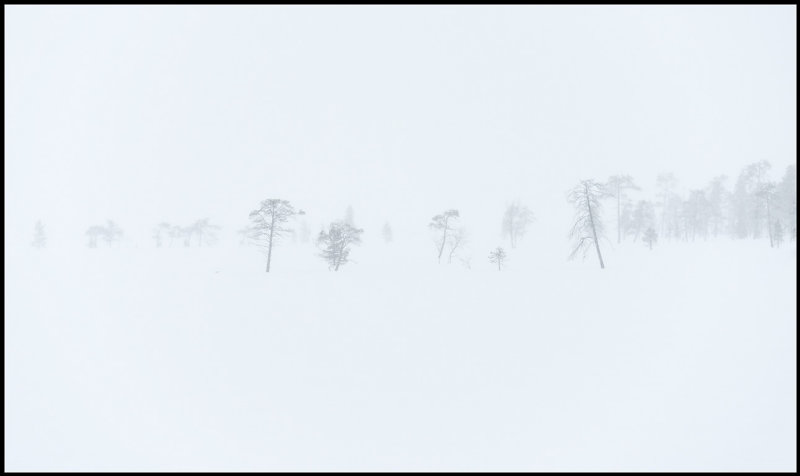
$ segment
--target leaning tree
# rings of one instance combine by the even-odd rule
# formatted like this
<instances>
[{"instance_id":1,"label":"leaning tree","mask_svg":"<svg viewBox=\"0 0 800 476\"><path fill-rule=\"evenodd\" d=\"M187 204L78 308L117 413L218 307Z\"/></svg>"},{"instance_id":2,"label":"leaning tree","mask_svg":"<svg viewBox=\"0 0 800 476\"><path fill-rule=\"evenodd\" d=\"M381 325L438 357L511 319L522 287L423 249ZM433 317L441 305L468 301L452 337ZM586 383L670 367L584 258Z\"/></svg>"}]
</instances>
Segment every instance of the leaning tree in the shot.
<instances>
[{"instance_id":1,"label":"leaning tree","mask_svg":"<svg viewBox=\"0 0 800 476\"><path fill-rule=\"evenodd\" d=\"M604 184L591 180L583 180L567 194L568 201L575 207L575 221L569 233L569 237L574 240L573 249L569 256L570 260L582 251L584 258L589 248L595 247L601 268L604 269L604 263L599 245L599 238L603 237L604 228L599 214L601 207L601 199L608 196Z\"/></svg>"},{"instance_id":2,"label":"leaning tree","mask_svg":"<svg viewBox=\"0 0 800 476\"><path fill-rule=\"evenodd\" d=\"M446 244L448 240L448 235L453 229L452 222L459 218L459 210L451 209L433 217L429 227L436 231L441 231L441 235L437 240L438 255L437 259L440 262Z\"/></svg>"}]
</instances>

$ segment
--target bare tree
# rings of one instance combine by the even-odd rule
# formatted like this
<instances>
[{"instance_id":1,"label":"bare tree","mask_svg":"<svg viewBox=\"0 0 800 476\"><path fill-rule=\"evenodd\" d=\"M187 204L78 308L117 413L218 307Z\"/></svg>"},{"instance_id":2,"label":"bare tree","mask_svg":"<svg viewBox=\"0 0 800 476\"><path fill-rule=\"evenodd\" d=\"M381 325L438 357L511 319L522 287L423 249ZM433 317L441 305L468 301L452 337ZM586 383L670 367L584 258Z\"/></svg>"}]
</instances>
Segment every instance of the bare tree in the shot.
<instances>
[{"instance_id":1,"label":"bare tree","mask_svg":"<svg viewBox=\"0 0 800 476\"><path fill-rule=\"evenodd\" d=\"M510 241L511 247L515 248L517 243L524 235L528 225L534 221L534 215L527 206L521 205L517 200L507 207L503 217L502 226L503 235L509 237Z\"/></svg>"},{"instance_id":2,"label":"bare tree","mask_svg":"<svg viewBox=\"0 0 800 476\"><path fill-rule=\"evenodd\" d=\"M625 190L641 190L634 182L631 176L627 175L613 175L607 180L606 185L608 194L616 200L618 243L621 243L622 230L621 207L621 203L626 195Z\"/></svg>"},{"instance_id":3,"label":"bare tree","mask_svg":"<svg viewBox=\"0 0 800 476\"><path fill-rule=\"evenodd\" d=\"M198 246L202 246L203 243L210 244L214 244L217 240L216 232L222 228L219 226L210 224L208 217L196 221L187 228L189 236L196 235L197 237Z\"/></svg>"},{"instance_id":4,"label":"bare tree","mask_svg":"<svg viewBox=\"0 0 800 476\"><path fill-rule=\"evenodd\" d=\"M593 243L597 253L601 269L605 268L599 245L599 237L603 236L604 227L600 219L600 200L606 196L606 191L604 185L593 180L582 180L577 186L568 193L568 201L575 207L575 222L568 236L575 240L573 250L569 256L571 260L582 250L584 256Z\"/></svg>"},{"instance_id":5,"label":"bare tree","mask_svg":"<svg viewBox=\"0 0 800 476\"><path fill-rule=\"evenodd\" d=\"M449 252L448 257L448 264L452 263L452 259L458 249L463 246L467 239L467 234L465 228L461 227L452 230L447 239Z\"/></svg>"},{"instance_id":6,"label":"bare tree","mask_svg":"<svg viewBox=\"0 0 800 476\"><path fill-rule=\"evenodd\" d=\"M45 247L46 243L46 236L44 226L41 221L37 221L35 225L34 238L32 242L32 246L37 248L41 248Z\"/></svg>"},{"instance_id":7,"label":"bare tree","mask_svg":"<svg viewBox=\"0 0 800 476\"><path fill-rule=\"evenodd\" d=\"M329 268L337 272L341 265L346 264L349 260L350 247L355 244L360 244L363 230L355 228L345 221L339 221L331 224L327 232L321 231L318 237L317 242L322 249L320 256L328 262Z\"/></svg>"},{"instance_id":8,"label":"bare tree","mask_svg":"<svg viewBox=\"0 0 800 476\"><path fill-rule=\"evenodd\" d=\"M437 239L438 257L438 261L441 262L441 257L448 238L448 234L452 229L451 222L459 218L459 211L454 209L450 209L441 214L434 216L429 226L432 230L441 231L441 238Z\"/></svg>"},{"instance_id":9,"label":"bare tree","mask_svg":"<svg viewBox=\"0 0 800 476\"><path fill-rule=\"evenodd\" d=\"M499 270L501 270L503 263L506 258L506 254L502 247L498 247L490 253L489 256L489 262L497 264Z\"/></svg>"},{"instance_id":10,"label":"bare tree","mask_svg":"<svg viewBox=\"0 0 800 476\"><path fill-rule=\"evenodd\" d=\"M644 242L648 245L650 250L652 250L653 244L657 241L658 235L653 227L649 227L644 233L642 238Z\"/></svg>"},{"instance_id":11,"label":"bare tree","mask_svg":"<svg viewBox=\"0 0 800 476\"><path fill-rule=\"evenodd\" d=\"M259 208L250 212L249 216L252 222L253 233L251 235L258 245L266 248L267 260L266 271L270 272L272 249L274 244L283 236L291 230L285 225L288 220L297 214L304 214L301 209L298 213L288 201L279 199L266 199L261 202Z\"/></svg>"}]
</instances>

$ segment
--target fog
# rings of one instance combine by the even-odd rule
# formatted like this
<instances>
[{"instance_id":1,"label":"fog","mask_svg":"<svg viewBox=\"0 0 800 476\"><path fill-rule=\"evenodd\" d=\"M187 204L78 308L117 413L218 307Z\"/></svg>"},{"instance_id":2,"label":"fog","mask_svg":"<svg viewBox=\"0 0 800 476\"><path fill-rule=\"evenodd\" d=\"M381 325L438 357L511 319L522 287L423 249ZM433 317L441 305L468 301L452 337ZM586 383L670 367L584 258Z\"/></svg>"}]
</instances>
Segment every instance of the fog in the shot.
<instances>
[{"instance_id":1,"label":"fog","mask_svg":"<svg viewBox=\"0 0 800 476\"><path fill-rule=\"evenodd\" d=\"M424 228L430 217L445 207L461 208L463 215L495 226L504 204L517 197L532 205L544 226L564 227L564 192L579 179L627 173L652 190L657 173L674 172L682 187L700 187L716 173L734 177L746 163L766 159L780 172L796 157L796 19L794 7L600 7L238 6L150 7L146 6L60 7L11 6L6 8L6 210L7 238L27 240L34 219L40 218L65 240L81 235L88 225L112 217L132 236L162 220L187 221L206 216L229 229L241 226L262 198L287 198L322 222L337 218L352 204L364 227L390 220L402 229Z\"/></svg>"},{"instance_id":2,"label":"fog","mask_svg":"<svg viewBox=\"0 0 800 476\"><path fill-rule=\"evenodd\" d=\"M23 471L796 471L797 371L796 6L6 6L5 17L5 470Z\"/></svg>"}]
</instances>

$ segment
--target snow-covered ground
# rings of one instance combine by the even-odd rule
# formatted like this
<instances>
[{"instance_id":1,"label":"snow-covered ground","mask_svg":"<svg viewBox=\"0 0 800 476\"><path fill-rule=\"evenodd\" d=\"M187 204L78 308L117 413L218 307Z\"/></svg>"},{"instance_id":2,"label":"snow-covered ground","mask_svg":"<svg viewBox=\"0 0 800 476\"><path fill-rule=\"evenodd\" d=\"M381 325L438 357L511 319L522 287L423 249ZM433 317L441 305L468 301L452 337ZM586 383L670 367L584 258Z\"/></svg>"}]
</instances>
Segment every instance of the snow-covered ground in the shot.
<instances>
[{"instance_id":1,"label":"snow-covered ground","mask_svg":"<svg viewBox=\"0 0 800 476\"><path fill-rule=\"evenodd\" d=\"M264 260L252 247L223 244L213 248L154 248L151 244L110 248L6 248L5 289L5 470L601 470L796 470L796 244L772 249L762 240L659 243L652 252L640 243L626 243L606 249L607 270L600 270L592 253L583 261L566 262L563 248L549 254L530 240L510 252L508 267L499 273L486 260L487 251L475 252L471 270L459 263L436 265L433 247L411 253L401 240L388 244L371 241L353 250L354 260L337 273L328 271L311 244L283 244L275 250L272 274L264 273Z\"/></svg>"}]
</instances>

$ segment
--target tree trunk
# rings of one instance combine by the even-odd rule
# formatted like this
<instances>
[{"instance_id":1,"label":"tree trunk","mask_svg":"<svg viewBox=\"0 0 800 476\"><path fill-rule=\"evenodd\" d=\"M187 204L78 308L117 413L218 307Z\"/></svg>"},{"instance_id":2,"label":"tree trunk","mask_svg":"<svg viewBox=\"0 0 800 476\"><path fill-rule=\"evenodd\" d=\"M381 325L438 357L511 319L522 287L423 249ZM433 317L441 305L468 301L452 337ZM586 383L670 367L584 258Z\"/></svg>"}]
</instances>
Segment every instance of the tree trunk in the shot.
<instances>
[{"instance_id":1,"label":"tree trunk","mask_svg":"<svg viewBox=\"0 0 800 476\"><path fill-rule=\"evenodd\" d=\"M335 267L334 271L338 271L339 267L341 263L342 257L344 253L344 247L346 246L342 243L338 249L335 262Z\"/></svg>"},{"instance_id":2,"label":"tree trunk","mask_svg":"<svg viewBox=\"0 0 800 476\"><path fill-rule=\"evenodd\" d=\"M773 238L772 228L771 217L770 202L768 198L766 202L767 214L767 223L768 233L770 241L770 247L774 247Z\"/></svg>"},{"instance_id":3,"label":"tree trunk","mask_svg":"<svg viewBox=\"0 0 800 476\"><path fill-rule=\"evenodd\" d=\"M621 228L620 215L621 217L620 208L620 194L619 185L617 188L617 217L618 239L618 244L622 243L621 242Z\"/></svg>"},{"instance_id":4,"label":"tree trunk","mask_svg":"<svg viewBox=\"0 0 800 476\"><path fill-rule=\"evenodd\" d=\"M268 246L268 259L267 263L266 272L270 272L271 258L271 249L272 251L274 233L275 215L273 211L271 222Z\"/></svg>"},{"instance_id":5,"label":"tree trunk","mask_svg":"<svg viewBox=\"0 0 800 476\"><path fill-rule=\"evenodd\" d=\"M446 241L446 235L448 228L448 219L445 219L445 224L441 245L439 250L438 259L439 264L440 262L443 251Z\"/></svg>"},{"instance_id":6,"label":"tree trunk","mask_svg":"<svg viewBox=\"0 0 800 476\"><path fill-rule=\"evenodd\" d=\"M587 207L588 212L593 235L593 239L600 263L601 269L604 269L604 264L599 246L595 227L594 222L593 215L588 195L588 188L589 187L585 186L585 195Z\"/></svg>"}]
</instances>

